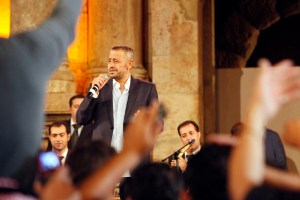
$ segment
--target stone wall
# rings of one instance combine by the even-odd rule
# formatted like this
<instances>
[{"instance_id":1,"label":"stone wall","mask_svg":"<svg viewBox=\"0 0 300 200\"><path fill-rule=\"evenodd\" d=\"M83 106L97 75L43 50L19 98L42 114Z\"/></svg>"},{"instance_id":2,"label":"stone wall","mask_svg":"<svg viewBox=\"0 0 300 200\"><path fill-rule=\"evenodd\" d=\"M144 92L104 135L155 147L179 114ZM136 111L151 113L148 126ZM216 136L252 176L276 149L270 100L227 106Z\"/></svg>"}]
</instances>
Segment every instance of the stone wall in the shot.
<instances>
[{"instance_id":1,"label":"stone wall","mask_svg":"<svg viewBox=\"0 0 300 200\"><path fill-rule=\"evenodd\" d=\"M177 134L177 126L182 122L189 119L194 120L202 125L199 120L202 113L199 104L202 98L199 94L201 89L201 84L202 80L199 74L199 69L203 66L199 66L199 55L202 50L199 46L201 35L198 16L199 14L199 0L193 0L187 1L183 0L154 0L149 2L149 25L151 28L149 45L151 53L152 73L153 81L157 87L160 101L167 105L168 114L165 120L165 131L160 135L158 143L154 150L154 160L160 160L170 154L182 145Z\"/></svg>"}]
</instances>

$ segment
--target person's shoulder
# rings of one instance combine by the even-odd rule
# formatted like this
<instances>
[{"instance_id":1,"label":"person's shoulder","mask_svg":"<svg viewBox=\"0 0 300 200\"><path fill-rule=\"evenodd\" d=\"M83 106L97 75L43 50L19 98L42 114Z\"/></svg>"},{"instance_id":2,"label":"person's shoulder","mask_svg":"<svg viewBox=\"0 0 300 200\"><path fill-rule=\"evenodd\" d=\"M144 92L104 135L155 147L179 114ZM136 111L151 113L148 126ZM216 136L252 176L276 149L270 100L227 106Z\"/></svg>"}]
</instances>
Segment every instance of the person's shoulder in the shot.
<instances>
[{"instance_id":1,"label":"person's shoulder","mask_svg":"<svg viewBox=\"0 0 300 200\"><path fill-rule=\"evenodd\" d=\"M278 138L279 137L278 133L273 130L266 128L266 135L267 137Z\"/></svg>"},{"instance_id":2,"label":"person's shoulder","mask_svg":"<svg viewBox=\"0 0 300 200\"><path fill-rule=\"evenodd\" d=\"M154 86L155 84L151 82L144 80L136 78L133 78L132 76L132 81L136 83L134 84L138 84L148 86Z\"/></svg>"}]
</instances>

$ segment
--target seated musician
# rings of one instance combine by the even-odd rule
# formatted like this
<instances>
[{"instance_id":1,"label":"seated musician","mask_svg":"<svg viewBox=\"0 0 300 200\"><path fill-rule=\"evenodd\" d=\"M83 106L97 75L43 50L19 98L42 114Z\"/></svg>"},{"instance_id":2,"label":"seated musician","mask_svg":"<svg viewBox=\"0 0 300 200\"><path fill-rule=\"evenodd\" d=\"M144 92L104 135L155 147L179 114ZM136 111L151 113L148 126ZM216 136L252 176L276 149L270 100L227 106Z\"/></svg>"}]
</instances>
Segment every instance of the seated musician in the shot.
<instances>
[{"instance_id":1,"label":"seated musician","mask_svg":"<svg viewBox=\"0 0 300 200\"><path fill-rule=\"evenodd\" d=\"M176 152L171 160L171 166L175 166L180 168L179 169L183 172L184 172L187 166L188 160L194 155L200 151L201 147L201 141L200 143L201 133L199 127L196 122L195 122L191 120L188 120L183 122L178 126L177 130L181 140L185 148L183 148L178 152Z\"/></svg>"}]
</instances>

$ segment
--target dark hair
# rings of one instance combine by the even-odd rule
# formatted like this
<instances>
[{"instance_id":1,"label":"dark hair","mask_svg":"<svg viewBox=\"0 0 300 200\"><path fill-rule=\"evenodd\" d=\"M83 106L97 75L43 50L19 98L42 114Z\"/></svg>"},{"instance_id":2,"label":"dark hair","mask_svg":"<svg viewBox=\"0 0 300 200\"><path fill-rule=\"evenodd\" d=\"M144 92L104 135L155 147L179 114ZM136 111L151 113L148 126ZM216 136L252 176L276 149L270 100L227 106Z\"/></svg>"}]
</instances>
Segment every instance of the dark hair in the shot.
<instances>
[{"instance_id":1,"label":"dark hair","mask_svg":"<svg viewBox=\"0 0 300 200\"><path fill-rule=\"evenodd\" d=\"M79 99L83 98L84 99L85 98L84 95L80 94L79 94L72 96L69 100L69 106L71 107L73 103L73 100L77 98L81 98Z\"/></svg>"},{"instance_id":2,"label":"dark hair","mask_svg":"<svg viewBox=\"0 0 300 200\"><path fill-rule=\"evenodd\" d=\"M190 160L185 173L185 178L186 186L193 200L201 199L202 200L229 200L229 194L227 190L227 164L231 149L231 146L211 144L206 146L202 147L200 151L194 156Z\"/></svg>"},{"instance_id":3,"label":"dark hair","mask_svg":"<svg viewBox=\"0 0 300 200\"><path fill-rule=\"evenodd\" d=\"M199 127L196 122L191 120L189 120L182 122L177 128L177 129L179 136L181 136L180 131L181 128L190 124L192 124L197 132L199 132Z\"/></svg>"},{"instance_id":4,"label":"dark hair","mask_svg":"<svg viewBox=\"0 0 300 200\"><path fill-rule=\"evenodd\" d=\"M68 128L68 126L65 121L54 121L49 127L48 132L49 136L51 133L51 129L52 127L56 127L65 126L65 127L67 134L70 134L70 131L69 133L67 126Z\"/></svg>"},{"instance_id":5,"label":"dark hair","mask_svg":"<svg viewBox=\"0 0 300 200\"><path fill-rule=\"evenodd\" d=\"M134 59L134 53L133 49L127 46L115 46L110 50L122 50L126 56L127 60L133 61Z\"/></svg>"},{"instance_id":6,"label":"dark hair","mask_svg":"<svg viewBox=\"0 0 300 200\"><path fill-rule=\"evenodd\" d=\"M68 157L66 161L66 166L67 164L70 168L70 172L74 185L79 186L83 180L91 174L109 160L116 152L114 148L113 148L108 144L101 140L97 140L97 141L79 143L74 150L72 150Z\"/></svg>"},{"instance_id":7,"label":"dark hair","mask_svg":"<svg viewBox=\"0 0 300 200\"><path fill-rule=\"evenodd\" d=\"M183 188L183 183L182 174L181 174L173 168L168 165L164 163L149 163L138 168L133 172L128 190L128 194L132 200L141 200L139 199L148 200L178 200L180 196L180 193Z\"/></svg>"}]
</instances>

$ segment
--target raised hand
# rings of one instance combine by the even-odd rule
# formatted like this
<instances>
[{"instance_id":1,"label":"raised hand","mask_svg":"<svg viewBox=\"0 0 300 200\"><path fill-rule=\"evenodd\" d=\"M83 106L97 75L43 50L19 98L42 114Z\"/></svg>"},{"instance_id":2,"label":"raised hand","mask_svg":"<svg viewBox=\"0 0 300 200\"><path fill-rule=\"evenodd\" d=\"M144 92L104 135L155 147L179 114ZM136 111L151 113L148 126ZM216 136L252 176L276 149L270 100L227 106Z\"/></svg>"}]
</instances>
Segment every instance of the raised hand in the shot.
<instances>
[{"instance_id":1,"label":"raised hand","mask_svg":"<svg viewBox=\"0 0 300 200\"><path fill-rule=\"evenodd\" d=\"M250 101L244 129L241 134L239 142L233 150L229 163L229 188L232 200L240 200L245 198L250 190L263 182L265 170L264 147L264 142L263 142L266 123L278 112L281 106L295 99L300 97L300 69L292 66L291 62L287 60L282 61L272 66L268 60L263 59L259 61L260 72L255 83Z\"/></svg>"},{"instance_id":2,"label":"raised hand","mask_svg":"<svg viewBox=\"0 0 300 200\"><path fill-rule=\"evenodd\" d=\"M296 67L292 67L292 62L288 60L281 61L273 66L271 64L267 59L261 59L258 64L261 68L261 72L258 78L257 84L254 92L254 98L258 98L258 100L261 100L263 104L263 108L267 115L266 116L268 119L272 117L277 113L281 106L295 99L300 97L300 68Z\"/></svg>"},{"instance_id":3,"label":"raised hand","mask_svg":"<svg viewBox=\"0 0 300 200\"><path fill-rule=\"evenodd\" d=\"M99 88L97 92L99 95L99 92L104 85L106 84L109 79L108 75L106 74L99 74L99 76L95 77L92 81L92 87L90 88L93 88L96 84L98 88Z\"/></svg>"},{"instance_id":4,"label":"raised hand","mask_svg":"<svg viewBox=\"0 0 300 200\"><path fill-rule=\"evenodd\" d=\"M157 136L162 128L161 121L157 120L159 111L159 105L157 101L151 103L150 107L140 109L137 115L135 115L133 122L129 124L125 131L124 138L124 143L123 147L124 151L131 151L137 153L142 156L149 152L153 147L156 141Z\"/></svg>"},{"instance_id":5,"label":"raised hand","mask_svg":"<svg viewBox=\"0 0 300 200\"><path fill-rule=\"evenodd\" d=\"M40 199L45 200L61 199L70 200L77 200L81 199L81 197L79 191L76 191L75 187L73 185L70 177L68 168L64 167L62 167L55 172L49 181L45 186L37 185L36 186L37 191L39 194Z\"/></svg>"}]
</instances>

